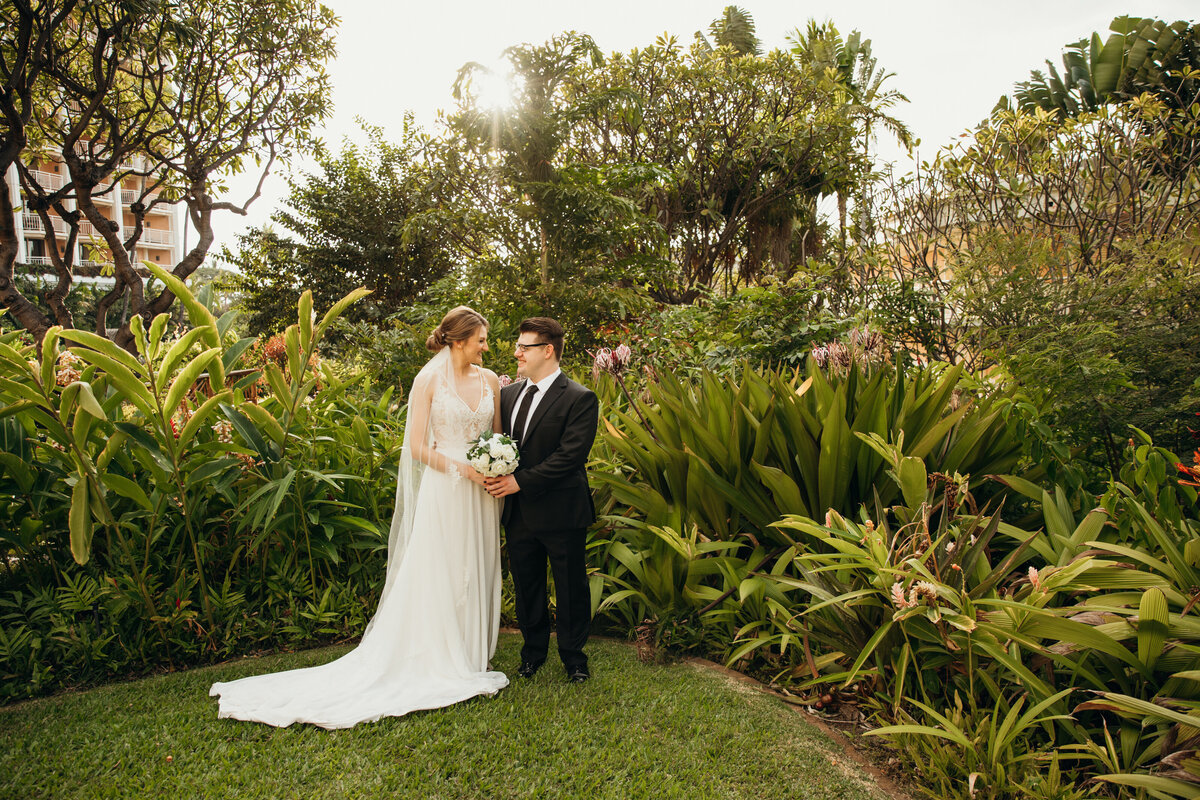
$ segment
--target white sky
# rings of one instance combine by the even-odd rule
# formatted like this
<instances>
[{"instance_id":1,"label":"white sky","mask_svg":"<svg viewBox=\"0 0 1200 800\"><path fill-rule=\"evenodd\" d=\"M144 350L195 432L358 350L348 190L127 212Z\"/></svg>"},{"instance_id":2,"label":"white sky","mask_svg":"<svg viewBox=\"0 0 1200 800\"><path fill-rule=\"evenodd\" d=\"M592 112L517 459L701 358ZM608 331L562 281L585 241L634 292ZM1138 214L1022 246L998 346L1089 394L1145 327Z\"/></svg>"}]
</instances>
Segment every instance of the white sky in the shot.
<instances>
[{"instance_id":1,"label":"white sky","mask_svg":"<svg viewBox=\"0 0 1200 800\"><path fill-rule=\"evenodd\" d=\"M780 0L742 0L736 4L750 12L765 49L785 46L787 35L812 19L832 21L844 36L856 29L869 39L880 68L896 74L887 85L910 98L894 111L921 141L920 156L925 158L988 115L996 100L1049 59L1060 65L1062 46L1099 30L1104 37L1113 18L1125 14L1170 20L1194 19L1200 6L1195 0L1013 0L984 3L977 0L813 0L805 4ZM433 127L439 110L453 107L451 88L459 68L468 61L494 62L506 47L524 42L539 43L560 32L574 30L591 35L603 52L622 51L651 44L662 33L672 34L686 45L718 15L729 2L698 3L694 0L445 0L429 2L374 0L324 0L340 17L337 60L329 66L335 110L322 135L336 150L343 138L362 139L356 117L383 128L392 140L400 138L404 113L411 110L422 127ZM283 171L275 170L246 218L216 214L217 238L212 254L248 226L263 224L286 195ZM253 181L236 181L234 201L243 202L252 190Z\"/></svg>"}]
</instances>

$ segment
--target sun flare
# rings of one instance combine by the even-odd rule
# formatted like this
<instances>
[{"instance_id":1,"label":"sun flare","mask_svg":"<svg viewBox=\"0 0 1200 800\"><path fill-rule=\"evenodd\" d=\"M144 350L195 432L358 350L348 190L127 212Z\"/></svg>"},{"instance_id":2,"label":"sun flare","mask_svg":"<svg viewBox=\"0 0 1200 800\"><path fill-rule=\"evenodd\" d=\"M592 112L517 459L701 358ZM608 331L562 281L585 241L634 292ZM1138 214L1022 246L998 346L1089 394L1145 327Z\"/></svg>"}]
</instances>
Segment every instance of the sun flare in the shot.
<instances>
[{"instance_id":1,"label":"sun flare","mask_svg":"<svg viewBox=\"0 0 1200 800\"><path fill-rule=\"evenodd\" d=\"M510 107L514 102L516 91L516 79L507 64L497 64L487 70L479 73L477 87L477 101L481 107L496 110L500 110Z\"/></svg>"}]
</instances>

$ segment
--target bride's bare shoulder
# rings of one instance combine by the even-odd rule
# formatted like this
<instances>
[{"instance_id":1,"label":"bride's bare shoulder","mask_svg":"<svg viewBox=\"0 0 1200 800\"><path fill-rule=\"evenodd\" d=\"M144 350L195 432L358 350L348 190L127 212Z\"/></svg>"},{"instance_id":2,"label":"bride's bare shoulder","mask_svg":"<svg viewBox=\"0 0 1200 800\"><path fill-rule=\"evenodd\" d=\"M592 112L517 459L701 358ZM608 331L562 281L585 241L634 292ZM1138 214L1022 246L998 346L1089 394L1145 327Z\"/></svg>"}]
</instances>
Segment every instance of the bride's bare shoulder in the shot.
<instances>
[{"instance_id":1,"label":"bride's bare shoulder","mask_svg":"<svg viewBox=\"0 0 1200 800\"><path fill-rule=\"evenodd\" d=\"M499 389L499 378L495 372L485 367L480 367L481 370L485 379L493 389Z\"/></svg>"},{"instance_id":2,"label":"bride's bare shoulder","mask_svg":"<svg viewBox=\"0 0 1200 800\"><path fill-rule=\"evenodd\" d=\"M414 397L424 394L431 393L434 386L435 375L430 372L422 372L415 377L411 386L410 395Z\"/></svg>"}]
</instances>

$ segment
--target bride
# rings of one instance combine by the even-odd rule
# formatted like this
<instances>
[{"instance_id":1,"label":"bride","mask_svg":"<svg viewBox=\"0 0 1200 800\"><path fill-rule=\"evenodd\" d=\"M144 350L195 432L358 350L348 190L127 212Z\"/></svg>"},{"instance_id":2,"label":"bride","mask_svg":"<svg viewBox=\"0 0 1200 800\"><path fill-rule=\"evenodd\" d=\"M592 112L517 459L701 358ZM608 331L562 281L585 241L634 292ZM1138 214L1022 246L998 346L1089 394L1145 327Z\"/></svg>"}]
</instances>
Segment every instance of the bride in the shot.
<instances>
[{"instance_id":1,"label":"bride","mask_svg":"<svg viewBox=\"0 0 1200 800\"><path fill-rule=\"evenodd\" d=\"M387 571L380 603L357 648L326 665L212 684L210 695L219 696L220 716L284 727L299 721L333 729L453 704L481 694L493 695L509 683L504 673L488 670L496 646L500 611L499 519L502 503L484 490L484 478L465 461L468 445L486 430L501 431L498 376L481 366L482 353L487 350L488 322L473 310L462 305L448 312L426 343L436 353L415 378L410 393L393 518L389 536Z\"/></svg>"}]
</instances>

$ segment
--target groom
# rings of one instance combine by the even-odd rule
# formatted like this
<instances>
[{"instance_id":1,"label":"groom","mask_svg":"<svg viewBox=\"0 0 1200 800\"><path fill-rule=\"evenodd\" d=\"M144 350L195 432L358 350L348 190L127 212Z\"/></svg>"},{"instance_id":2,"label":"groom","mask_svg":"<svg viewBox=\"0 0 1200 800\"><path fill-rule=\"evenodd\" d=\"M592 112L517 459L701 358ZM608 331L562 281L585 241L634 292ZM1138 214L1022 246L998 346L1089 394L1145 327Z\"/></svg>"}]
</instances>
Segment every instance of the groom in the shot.
<instances>
[{"instance_id":1,"label":"groom","mask_svg":"<svg viewBox=\"0 0 1200 800\"><path fill-rule=\"evenodd\" d=\"M549 648L550 622L547 601L546 564L549 559L556 590L557 642L559 655L571 682L582 683L590 677L584 648L591 619L590 595L585 565L586 530L595 518L585 467L598 425L598 400L591 391L566 377L560 369L565 329L556 321L542 316L522 321L514 354L522 380L501 390L501 417L504 431L518 441L519 465L514 474L488 480L488 490L493 496L506 498L502 515L516 596L516 612L524 640L518 674L530 679L544 663Z\"/></svg>"}]
</instances>

